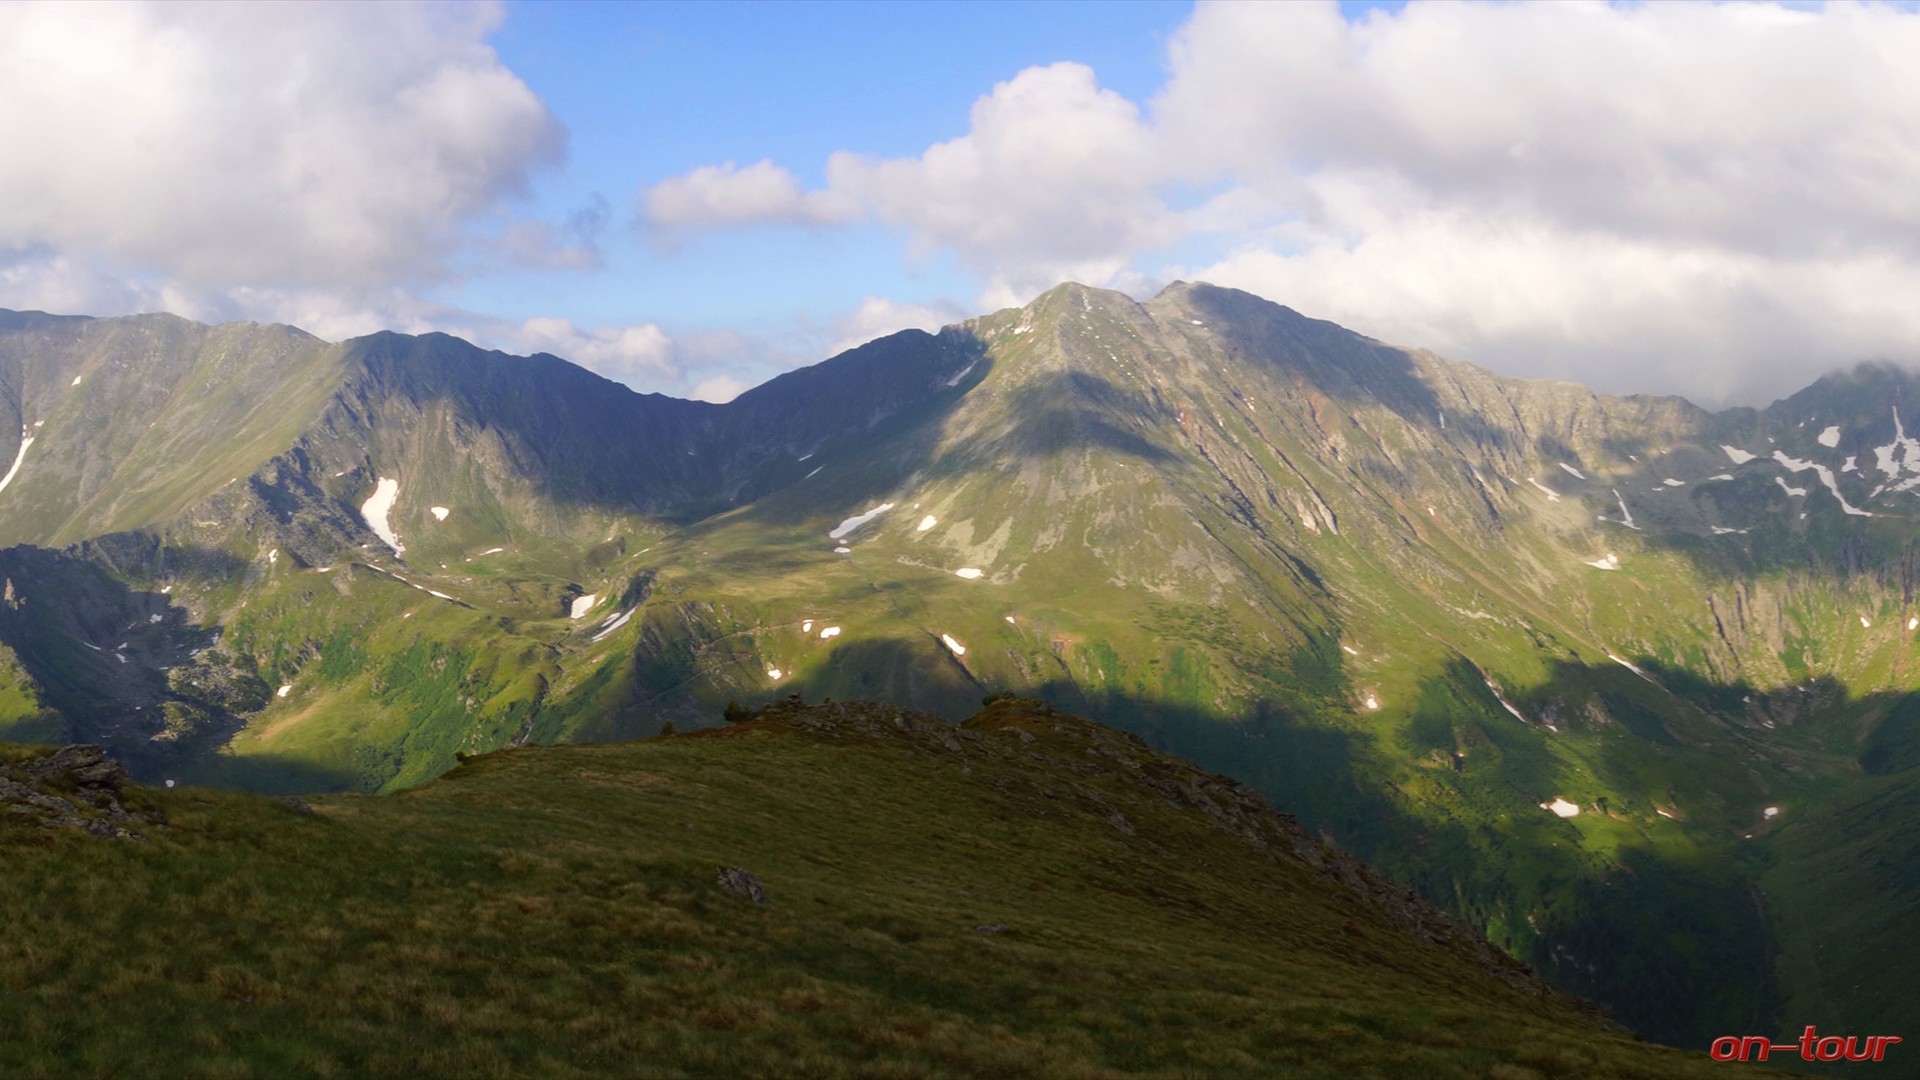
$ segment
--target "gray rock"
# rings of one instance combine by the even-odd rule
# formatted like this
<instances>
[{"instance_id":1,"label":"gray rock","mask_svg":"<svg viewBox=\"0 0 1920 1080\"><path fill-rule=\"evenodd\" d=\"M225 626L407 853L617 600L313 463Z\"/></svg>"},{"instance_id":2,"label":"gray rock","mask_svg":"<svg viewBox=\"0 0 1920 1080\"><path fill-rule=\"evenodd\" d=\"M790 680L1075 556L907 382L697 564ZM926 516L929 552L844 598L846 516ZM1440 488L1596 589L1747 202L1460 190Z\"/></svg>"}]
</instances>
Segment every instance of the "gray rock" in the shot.
<instances>
[{"instance_id":1,"label":"gray rock","mask_svg":"<svg viewBox=\"0 0 1920 1080\"><path fill-rule=\"evenodd\" d=\"M735 867L719 867L718 872L718 883L723 891L748 899L757 904L769 903L760 882L751 874L743 869Z\"/></svg>"},{"instance_id":2,"label":"gray rock","mask_svg":"<svg viewBox=\"0 0 1920 1080\"><path fill-rule=\"evenodd\" d=\"M0 766L0 803L8 812L36 819L43 827L77 829L105 839L143 840L129 825L164 824L164 817L157 812L142 813L128 810L122 802L122 786L128 776L122 763L109 758L98 745L73 745L23 763L15 768Z\"/></svg>"}]
</instances>

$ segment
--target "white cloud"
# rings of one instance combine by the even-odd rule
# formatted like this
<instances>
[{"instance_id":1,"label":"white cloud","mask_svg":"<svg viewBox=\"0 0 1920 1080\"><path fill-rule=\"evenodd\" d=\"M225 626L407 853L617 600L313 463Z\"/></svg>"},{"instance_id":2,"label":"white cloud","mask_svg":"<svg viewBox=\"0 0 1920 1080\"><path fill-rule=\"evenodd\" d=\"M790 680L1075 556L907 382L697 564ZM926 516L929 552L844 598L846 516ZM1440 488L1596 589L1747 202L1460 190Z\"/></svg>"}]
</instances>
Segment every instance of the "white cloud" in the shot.
<instances>
[{"instance_id":1,"label":"white cloud","mask_svg":"<svg viewBox=\"0 0 1920 1080\"><path fill-rule=\"evenodd\" d=\"M199 290L231 287L368 289L433 275L462 242L467 221L524 189L530 170L559 157L564 132L545 107L483 41L501 19L499 6L377 5L14 4L0 7L0 188L0 247L43 247L129 276L158 275Z\"/></svg>"},{"instance_id":2,"label":"white cloud","mask_svg":"<svg viewBox=\"0 0 1920 1080\"><path fill-rule=\"evenodd\" d=\"M654 185L644 196L644 212L651 223L664 227L712 227L772 223L832 223L845 221L859 210L832 191L804 192L795 176L765 159L741 169L731 162L716 166L704 166Z\"/></svg>"},{"instance_id":3,"label":"white cloud","mask_svg":"<svg viewBox=\"0 0 1920 1080\"><path fill-rule=\"evenodd\" d=\"M981 307L1018 303L1063 278L1132 287L1167 276L1166 253L1179 251L1186 275L1239 286L1393 341L1427 346L1514 373L1568 376L1612 389L1683 392L1714 403L1784 392L1829 368L1869 356L1920 359L1920 321L1905 302L1920 275L1920 93L1920 13L1840 3L1806 11L1765 4L1418 4L1347 23L1333 4L1202 4L1168 47L1168 80L1144 111L1071 62L1024 70L975 102L967 134L903 159L832 154L823 189L808 193L779 165L759 163L762 203L737 197L725 222L794 220L805 199L835 200L836 220L875 219L902 232L915 255L949 251L979 275Z\"/></svg>"},{"instance_id":4,"label":"white cloud","mask_svg":"<svg viewBox=\"0 0 1920 1080\"><path fill-rule=\"evenodd\" d=\"M967 317L967 312L957 304L941 301L925 304L900 303L880 296L867 296L853 312L835 322L833 326L834 338L826 349L826 355L830 356L906 329L918 329L933 332Z\"/></svg>"},{"instance_id":5,"label":"white cloud","mask_svg":"<svg viewBox=\"0 0 1920 1080\"><path fill-rule=\"evenodd\" d=\"M919 250L950 249L986 274L989 307L998 302L1023 300L1069 276L1104 281L1125 268L1135 254L1177 239L1175 221L1151 188L1164 168L1136 105L1117 93L1099 88L1094 72L1082 64L1064 62L1024 70L973 105L968 135L932 146L918 158L882 160L846 153L835 154L827 164L829 189L869 208L882 221L905 230Z\"/></svg>"},{"instance_id":6,"label":"white cloud","mask_svg":"<svg viewBox=\"0 0 1920 1080\"><path fill-rule=\"evenodd\" d=\"M1613 391L1679 391L1711 404L1786 394L1822 371L1871 356L1920 357L1920 321L1901 300L1920 279L1920 207L1905 194L1920 184L1920 135L1907 120L1920 106L1920 72L1904 61L1920 44L1920 18L1887 9L1835 6L1813 13L1752 4L1615 6L1561 5L1419 5L1349 26L1325 7L1224 5L1202 7L1171 48L1174 74L1154 107L1159 134L1196 175L1231 177L1248 200L1278 207L1267 236L1192 274L1248 289L1381 337L1483 361L1501 370L1572 378ZM1230 100L1266 102L1262 109L1222 108Z\"/></svg>"},{"instance_id":7,"label":"white cloud","mask_svg":"<svg viewBox=\"0 0 1920 1080\"><path fill-rule=\"evenodd\" d=\"M692 399L716 403L726 403L755 384L725 373L703 379L694 385L689 395Z\"/></svg>"},{"instance_id":8,"label":"white cloud","mask_svg":"<svg viewBox=\"0 0 1920 1080\"><path fill-rule=\"evenodd\" d=\"M674 342L659 326L650 323L624 326L604 326L584 331L564 318L538 317L526 320L515 329L482 334L492 340L504 337L523 350L554 354L615 380L639 386L654 386L679 380L682 372L675 362Z\"/></svg>"},{"instance_id":9,"label":"white cloud","mask_svg":"<svg viewBox=\"0 0 1920 1080\"><path fill-rule=\"evenodd\" d=\"M1150 189L1161 170L1137 105L1099 85L1091 68L1066 62L1024 70L974 103L967 135L929 147L920 157L884 159L840 151L828 158L826 187L804 192L792 173L766 160L741 170L731 164L702 167L655 185L643 195L647 213L656 224L679 226L849 222L867 216L906 231L918 253L952 250L987 279L985 307L1019 302L1067 277L1103 281L1124 270L1134 253L1169 242L1179 235L1175 222Z\"/></svg>"}]
</instances>

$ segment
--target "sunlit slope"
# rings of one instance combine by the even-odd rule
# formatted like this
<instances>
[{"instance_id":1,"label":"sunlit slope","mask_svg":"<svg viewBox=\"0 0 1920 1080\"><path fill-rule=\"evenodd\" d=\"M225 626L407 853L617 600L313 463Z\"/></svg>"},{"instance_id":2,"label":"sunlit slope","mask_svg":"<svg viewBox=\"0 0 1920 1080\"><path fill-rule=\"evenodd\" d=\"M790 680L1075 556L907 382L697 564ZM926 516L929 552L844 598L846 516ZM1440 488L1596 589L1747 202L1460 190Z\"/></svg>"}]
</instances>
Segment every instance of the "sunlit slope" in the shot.
<instances>
[{"instance_id":1,"label":"sunlit slope","mask_svg":"<svg viewBox=\"0 0 1920 1080\"><path fill-rule=\"evenodd\" d=\"M0 493L0 543L60 544L170 520L224 487L244 480L266 460L290 446L303 426L318 414L343 372L339 351L291 327L236 323L211 328L164 314L101 320L0 312L0 454L8 463L10 478Z\"/></svg>"},{"instance_id":2,"label":"sunlit slope","mask_svg":"<svg viewBox=\"0 0 1920 1080\"><path fill-rule=\"evenodd\" d=\"M10 313L0 320L0 355L25 427L13 476L0 490L0 519L42 546L83 536L64 550L19 548L8 554L0 636L18 662L0 667L0 720L18 733L104 741L145 776L218 776L253 785L373 789L419 782L451 766L454 752L562 736L572 714L548 707L551 687L584 678L619 645L590 650L601 624L645 599L647 574L627 561L677 525L799 478L818 461L858 453L883 432L913 426L920 408L978 353L959 339L910 334L848 353L834 365L778 378L727 408L636 393L551 356L511 357L441 335L375 335L331 346L283 327L206 327L165 316L99 320Z\"/></svg>"},{"instance_id":3,"label":"sunlit slope","mask_svg":"<svg viewBox=\"0 0 1920 1080\"><path fill-rule=\"evenodd\" d=\"M1876 518L1786 492L1774 480L1826 447L1817 428L1747 412L1712 416L1674 399L1612 399L1566 384L1517 382L1380 344L1243 295L1199 286L1174 288L1148 304L1074 286L961 328L985 348L933 421L669 540L644 558L659 578L627 629L634 658L589 686L588 734L639 733L658 715L698 723L731 697L880 695L956 713L979 690L1014 686L1103 712L1156 741L1258 782L1283 802L1488 924L1497 939L1666 1038L1691 1039L1715 1027L1765 1025L1776 1007L1768 911L1753 902L1748 837L1766 834L1768 806L1854 769L1852 736L1869 694L1897 692L1909 681L1900 556L1911 494L1849 490ZM1855 439L1894 439L1891 413L1859 419Z\"/></svg>"},{"instance_id":4,"label":"sunlit slope","mask_svg":"<svg viewBox=\"0 0 1920 1080\"><path fill-rule=\"evenodd\" d=\"M15 814L0 823L9 868L0 889L17 925L0 948L0 1059L14 1076L315 1074L773 1076L1117 1076L1140 1075L1680 1077L1727 1073L1702 1054L1645 1045L1574 1008L1463 928L1277 815L1246 789L1154 753L1117 733L1027 702L998 702L957 728L891 707L857 704L770 711L736 729L622 745L533 748L476 758L442 779L394 797L315 799L312 815L264 799L184 789L129 792L134 810L160 809L170 824L136 826L145 843L43 829ZM753 875L765 904L720 889L721 867Z\"/></svg>"}]
</instances>

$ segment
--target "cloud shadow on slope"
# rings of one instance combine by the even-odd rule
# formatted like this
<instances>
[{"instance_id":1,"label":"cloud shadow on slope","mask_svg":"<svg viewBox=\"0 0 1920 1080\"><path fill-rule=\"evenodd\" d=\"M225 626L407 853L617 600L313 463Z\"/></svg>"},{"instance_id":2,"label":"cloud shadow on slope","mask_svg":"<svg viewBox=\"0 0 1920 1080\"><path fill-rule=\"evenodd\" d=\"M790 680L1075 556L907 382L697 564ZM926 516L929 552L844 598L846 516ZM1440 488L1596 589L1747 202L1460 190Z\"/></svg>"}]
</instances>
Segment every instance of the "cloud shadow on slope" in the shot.
<instances>
[{"instance_id":1,"label":"cloud shadow on slope","mask_svg":"<svg viewBox=\"0 0 1920 1080\"><path fill-rule=\"evenodd\" d=\"M1278 366L1298 376L1322 395L1352 405L1376 401L1411 423L1432 424L1441 412L1437 394L1419 375L1407 351L1378 342L1329 321L1314 319L1246 292L1197 283L1184 289L1185 300L1197 311L1205 314L1207 326L1226 344L1229 357Z\"/></svg>"}]
</instances>

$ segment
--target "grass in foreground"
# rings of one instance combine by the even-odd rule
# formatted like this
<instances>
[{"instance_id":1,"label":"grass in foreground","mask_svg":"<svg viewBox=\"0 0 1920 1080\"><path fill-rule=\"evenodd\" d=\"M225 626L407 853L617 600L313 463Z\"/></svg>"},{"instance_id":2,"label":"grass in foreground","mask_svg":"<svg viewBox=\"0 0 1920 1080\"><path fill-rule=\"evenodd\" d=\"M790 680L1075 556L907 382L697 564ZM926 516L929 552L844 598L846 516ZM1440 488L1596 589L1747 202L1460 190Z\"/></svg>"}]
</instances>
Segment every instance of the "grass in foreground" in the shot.
<instances>
[{"instance_id":1,"label":"grass in foreground","mask_svg":"<svg viewBox=\"0 0 1920 1080\"><path fill-rule=\"evenodd\" d=\"M1414 909L1354 889L1351 863L1301 858L1305 835L1248 805L1233 788L1115 733L1028 702L997 702L958 730L881 706L770 707L751 722L709 733L625 744L511 750L471 760L441 780L394 796L320 798L312 815L266 798L193 790L129 789L128 804L161 808L171 824L147 828L148 842L108 841L0 814L0 901L12 921L0 951L0 1071L9 1076L137 1075L1122 1076L1724 1077L1732 1066L1635 1041L1428 924L1429 942L1391 923ZM764 907L719 889L718 867L742 866L764 884Z\"/></svg>"}]
</instances>

